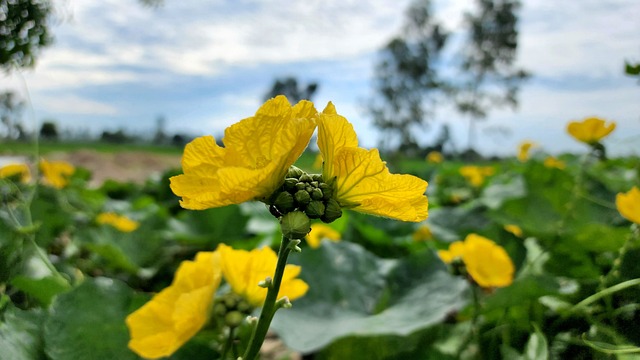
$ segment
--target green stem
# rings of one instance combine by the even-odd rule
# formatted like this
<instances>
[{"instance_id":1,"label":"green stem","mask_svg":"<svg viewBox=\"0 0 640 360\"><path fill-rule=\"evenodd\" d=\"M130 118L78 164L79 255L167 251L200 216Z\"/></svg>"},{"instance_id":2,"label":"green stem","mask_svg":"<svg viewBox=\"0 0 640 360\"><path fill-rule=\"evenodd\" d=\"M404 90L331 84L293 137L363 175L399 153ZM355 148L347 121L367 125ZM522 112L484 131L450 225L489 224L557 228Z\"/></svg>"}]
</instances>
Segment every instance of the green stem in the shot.
<instances>
[{"instance_id":1,"label":"green stem","mask_svg":"<svg viewBox=\"0 0 640 360\"><path fill-rule=\"evenodd\" d=\"M640 278L634 279L623 282L610 287L600 291L586 298L568 310L568 314L574 313L574 312L583 308L599 300L604 297L614 293L618 291L623 290L630 287L640 285Z\"/></svg>"},{"instance_id":2,"label":"green stem","mask_svg":"<svg viewBox=\"0 0 640 360\"><path fill-rule=\"evenodd\" d=\"M229 330L228 336L223 347L222 353L220 359L225 360L230 349L232 348L235 334L234 333L235 327L230 327Z\"/></svg>"},{"instance_id":3,"label":"green stem","mask_svg":"<svg viewBox=\"0 0 640 360\"><path fill-rule=\"evenodd\" d=\"M249 344L242 359L245 360L254 360L257 356L266 336L268 330L275 313L279 309L276 307L277 295L278 295L288 256L291 250L289 247L290 239L283 237L280 246L278 254L278 259L275 272L271 286L269 286L266 298L257 324L250 339Z\"/></svg>"}]
</instances>

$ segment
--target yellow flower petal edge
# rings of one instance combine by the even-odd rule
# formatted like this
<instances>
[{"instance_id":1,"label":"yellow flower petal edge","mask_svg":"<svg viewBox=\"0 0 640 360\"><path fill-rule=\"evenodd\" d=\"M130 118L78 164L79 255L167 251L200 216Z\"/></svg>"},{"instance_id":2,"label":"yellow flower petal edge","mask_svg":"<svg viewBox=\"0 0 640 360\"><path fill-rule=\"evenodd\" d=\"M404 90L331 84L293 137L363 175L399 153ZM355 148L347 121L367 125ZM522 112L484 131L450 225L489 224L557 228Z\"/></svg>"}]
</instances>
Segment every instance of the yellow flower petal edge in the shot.
<instances>
[{"instance_id":1,"label":"yellow flower petal edge","mask_svg":"<svg viewBox=\"0 0 640 360\"><path fill-rule=\"evenodd\" d=\"M462 258L464 251L464 243L461 241L455 241L448 246L450 247L446 250L439 250L437 253L441 260L447 264L451 263L454 259L458 258Z\"/></svg>"},{"instance_id":2,"label":"yellow flower petal edge","mask_svg":"<svg viewBox=\"0 0 640 360\"><path fill-rule=\"evenodd\" d=\"M566 168L566 164L563 161L556 158L552 156L549 156L544 160L543 165L548 168L556 168L561 170Z\"/></svg>"},{"instance_id":3,"label":"yellow flower petal edge","mask_svg":"<svg viewBox=\"0 0 640 360\"><path fill-rule=\"evenodd\" d=\"M316 248L320 247L321 242L324 238L335 242L341 240L341 236L340 233L331 227L321 223L315 223L311 225L311 230L306 238L307 244L312 248Z\"/></svg>"},{"instance_id":4,"label":"yellow flower petal edge","mask_svg":"<svg viewBox=\"0 0 640 360\"><path fill-rule=\"evenodd\" d=\"M465 239L464 244L463 261L469 274L479 286L487 288L494 287L504 287L512 284L515 268L507 252L500 246L489 239L476 234L469 234Z\"/></svg>"},{"instance_id":5,"label":"yellow flower petal edge","mask_svg":"<svg viewBox=\"0 0 640 360\"><path fill-rule=\"evenodd\" d=\"M437 164L442 163L444 159L443 154L437 151L432 151L428 153L426 157L426 161L430 163Z\"/></svg>"},{"instance_id":6,"label":"yellow flower petal edge","mask_svg":"<svg viewBox=\"0 0 640 360\"><path fill-rule=\"evenodd\" d=\"M425 224L423 224L415 230L412 236L413 241L419 242L420 241L425 241L433 239L433 235L431 230L429 226Z\"/></svg>"},{"instance_id":7,"label":"yellow flower petal edge","mask_svg":"<svg viewBox=\"0 0 640 360\"><path fill-rule=\"evenodd\" d=\"M0 179L5 178L16 176L20 175L20 181L26 183L31 179L29 167L25 164L10 164L4 166L0 168Z\"/></svg>"},{"instance_id":8,"label":"yellow flower petal edge","mask_svg":"<svg viewBox=\"0 0 640 360\"><path fill-rule=\"evenodd\" d=\"M153 297L150 301L128 316L125 321L130 333L129 348L140 356L149 359L155 359L171 355L197 333L208 321L210 308L221 279L220 257L218 253L212 252L201 252L196 255L195 260L182 262L177 271L172 284Z\"/></svg>"},{"instance_id":9,"label":"yellow flower petal edge","mask_svg":"<svg viewBox=\"0 0 640 360\"><path fill-rule=\"evenodd\" d=\"M377 149L368 150L358 147L358 140L352 125L343 117L338 115L333 104L330 102L318 119L318 145L324 160L323 169L323 178L334 186L334 197L340 205L364 213L406 221L420 222L426 219L428 215L428 200L425 194L428 183L421 179L411 175L391 174L385 164L381 159Z\"/></svg>"},{"instance_id":10,"label":"yellow flower petal edge","mask_svg":"<svg viewBox=\"0 0 640 360\"><path fill-rule=\"evenodd\" d=\"M282 183L287 170L304 151L314 131L317 112L312 103L304 100L292 107L285 96L278 96L265 102L252 117L244 119L226 129L223 140L224 147L218 146L212 136L203 136L186 145L182 161L183 174L171 178L171 189L178 196L182 197L180 203L182 207L197 210L223 206L253 200L263 200L272 194Z\"/></svg>"},{"instance_id":11,"label":"yellow flower petal edge","mask_svg":"<svg viewBox=\"0 0 640 360\"><path fill-rule=\"evenodd\" d=\"M52 161L50 162L44 159L42 159L39 164L46 183L57 189L61 189L65 187L69 182L69 178L75 171L75 167L67 162L61 161Z\"/></svg>"},{"instance_id":12,"label":"yellow flower petal edge","mask_svg":"<svg viewBox=\"0 0 640 360\"><path fill-rule=\"evenodd\" d=\"M224 244L220 244L217 250L221 256L221 264L224 277L234 293L243 296L253 307L260 307L264 302L268 290L257 285L268 277L273 277L277 262L277 255L271 248L267 247L250 251L242 250L236 250ZM306 294L308 288L308 284L297 277L301 271L301 267L296 265L285 265L284 273L278 295L278 299L286 295L292 301Z\"/></svg>"},{"instance_id":13,"label":"yellow flower petal edge","mask_svg":"<svg viewBox=\"0 0 640 360\"><path fill-rule=\"evenodd\" d=\"M618 193L616 196L616 206L621 215L630 221L640 225L640 189L634 186L632 189L625 193Z\"/></svg>"},{"instance_id":14,"label":"yellow flower petal edge","mask_svg":"<svg viewBox=\"0 0 640 360\"><path fill-rule=\"evenodd\" d=\"M523 141L519 146L519 151L517 157L520 162L526 162L529 158L529 151L537 145L533 142L529 141Z\"/></svg>"},{"instance_id":15,"label":"yellow flower petal edge","mask_svg":"<svg viewBox=\"0 0 640 360\"><path fill-rule=\"evenodd\" d=\"M99 224L104 224L112 226L118 230L122 232L130 232L134 231L139 227L139 223L124 216L115 213L109 212L107 213L100 213L96 218L96 222Z\"/></svg>"},{"instance_id":16,"label":"yellow flower petal edge","mask_svg":"<svg viewBox=\"0 0 640 360\"><path fill-rule=\"evenodd\" d=\"M595 117L589 117L579 122L577 121L570 122L567 127L567 130L569 134L579 141L589 144L597 142L611 133L616 127L616 123L613 122L606 124L605 120Z\"/></svg>"},{"instance_id":17,"label":"yellow flower petal edge","mask_svg":"<svg viewBox=\"0 0 640 360\"><path fill-rule=\"evenodd\" d=\"M518 225L512 224L506 224L508 225L504 225L504 229L517 237L520 237L520 239L523 235L523 231Z\"/></svg>"}]
</instances>

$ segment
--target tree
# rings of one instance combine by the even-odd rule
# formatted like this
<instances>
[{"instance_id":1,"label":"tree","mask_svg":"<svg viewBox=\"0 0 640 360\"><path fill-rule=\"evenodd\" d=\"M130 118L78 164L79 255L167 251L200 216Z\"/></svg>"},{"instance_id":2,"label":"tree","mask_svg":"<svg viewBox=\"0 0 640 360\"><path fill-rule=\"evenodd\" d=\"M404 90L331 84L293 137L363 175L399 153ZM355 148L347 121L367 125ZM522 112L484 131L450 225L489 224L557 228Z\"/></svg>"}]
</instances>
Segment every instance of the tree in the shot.
<instances>
[{"instance_id":1,"label":"tree","mask_svg":"<svg viewBox=\"0 0 640 360\"><path fill-rule=\"evenodd\" d=\"M311 100L318 88L318 84L315 82L311 82L304 87L300 85L295 77L287 77L285 78L276 79L270 90L265 94L264 99L265 101L278 95L285 95L290 102L295 104L301 100Z\"/></svg>"},{"instance_id":2,"label":"tree","mask_svg":"<svg viewBox=\"0 0 640 360\"><path fill-rule=\"evenodd\" d=\"M45 140L57 140L59 135L58 132L56 123L52 121L44 121L42 124L40 131L40 137Z\"/></svg>"},{"instance_id":3,"label":"tree","mask_svg":"<svg viewBox=\"0 0 640 360\"><path fill-rule=\"evenodd\" d=\"M49 1L45 0L0 0L0 52L0 66L3 70L8 71L13 67L30 67L34 65L36 57L40 49L51 44L52 38L49 33L47 26L48 19L51 13L51 7Z\"/></svg>"},{"instance_id":4,"label":"tree","mask_svg":"<svg viewBox=\"0 0 640 360\"><path fill-rule=\"evenodd\" d=\"M16 139L24 137L24 132L21 124L22 118L22 112L24 108L24 103L13 91L5 91L0 94L0 119L5 128L5 132L4 137L8 139Z\"/></svg>"},{"instance_id":5,"label":"tree","mask_svg":"<svg viewBox=\"0 0 640 360\"><path fill-rule=\"evenodd\" d=\"M391 40L381 51L380 60L375 69L375 88L376 94L368 106L368 111L373 117L374 125L391 136L385 138L389 141L395 134L404 151L417 146L415 135L416 128L425 128L428 118L434 114L428 110L438 97L444 84L440 80L437 75L436 66L441 52L447 42L448 34L432 17L430 0L420 0L411 5L406 14L406 23L401 35Z\"/></svg>"}]
</instances>

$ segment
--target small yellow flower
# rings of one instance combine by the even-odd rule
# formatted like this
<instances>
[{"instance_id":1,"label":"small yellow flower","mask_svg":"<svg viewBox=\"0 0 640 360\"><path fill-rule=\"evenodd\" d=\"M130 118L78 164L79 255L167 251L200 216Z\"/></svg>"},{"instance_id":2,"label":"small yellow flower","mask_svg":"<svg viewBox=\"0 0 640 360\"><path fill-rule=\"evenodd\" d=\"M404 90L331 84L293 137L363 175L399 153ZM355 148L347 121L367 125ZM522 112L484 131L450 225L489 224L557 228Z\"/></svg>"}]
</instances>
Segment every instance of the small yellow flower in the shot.
<instances>
[{"instance_id":1,"label":"small yellow flower","mask_svg":"<svg viewBox=\"0 0 640 360\"><path fill-rule=\"evenodd\" d=\"M282 183L288 169L302 153L307 145L315 128L315 120L317 112L312 103L304 100L292 107L285 96L278 96L264 103L253 117L242 120L226 129L223 141L225 146L219 147L212 136L205 136L196 139L186 146L182 160L183 174L171 178L171 188L176 195L182 197L180 203L183 208L198 210L240 203L252 200L263 200L271 195Z\"/></svg>"},{"instance_id":2,"label":"small yellow flower","mask_svg":"<svg viewBox=\"0 0 640 360\"><path fill-rule=\"evenodd\" d=\"M21 182L25 183L31 180L29 167L25 164L10 164L0 168L0 178L4 178L15 177L19 176Z\"/></svg>"},{"instance_id":3,"label":"small yellow flower","mask_svg":"<svg viewBox=\"0 0 640 360\"><path fill-rule=\"evenodd\" d=\"M513 224L506 224L508 225L504 225L504 229L509 232L516 236L521 238L523 236L523 232L521 228L517 225Z\"/></svg>"},{"instance_id":4,"label":"small yellow flower","mask_svg":"<svg viewBox=\"0 0 640 360\"><path fill-rule=\"evenodd\" d=\"M640 225L640 190L635 185L632 189L625 193L618 193L616 196L616 206L621 215L630 221Z\"/></svg>"},{"instance_id":5,"label":"small yellow flower","mask_svg":"<svg viewBox=\"0 0 640 360\"><path fill-rule=\"evenodd\" d=\"M543 165L548 168L554 168L561 169L561 170L566 168L566 164L562 161L552 156L548 156L544 161Z\"/></svg>"},{"instance_id":6,"label":"small yellow flower","mask_svg":"<svg viewBox=\"0 0 640 360\"><path fill-rule=\"evenodd\" d=\"M116 214L117 213L108 212L106 213L102 213L97 216L96 221L99 224L104 224L112 226L118 230L122 232L131 232L135 230L139 227L139 223L124 216Z\"/></svg>"},{"instance_id":7,"label":"small yellow flower","mask_svg":"<svg viewBox=\"0 0 640 360\"><path fill-rule=\"evenodd\" d=\"M455 258L461 258L468 273L475 282L480 286L485 288L496 287L502 287L510 285L513 281L513 277L515 268L508 254L503 248L487 238L474 234L468 234L464 241L458 241L451 244L448 250L442 250L438 251L439 257L446 263L451 263Z\"/></svg>"},{"instance_id":8,"label":"small yellow flower","mask_svg":"<svg viewBox=\"0 0 640 360\"><path fill-rule=\"evenodd\" d=\"M428 225L424 224L423 223L412 235L412 239L417 242L430 240L433 239L433 235Z\"/></svg>"},{"instance_id":9,"label":"small yellow flower","mask_svg":"<svg viewBox=\"0 0 640 360\"><path fill-rule=\"evenodd\" d=\"M520 162L526 162L529 158L529 152L532 148L536 147L536 143L529 141L523 141L519 146L519 151L517 157Z\"/></svg>"},{"instance_id":10,"label":"small yellow flower","mask_svg":"<svg viewBox=\"0 0 640 360\"><path fill-rule=\"evenodd\" d=\"M336 242L341 240L341 234L337 231L329 226L322 223L315 223L311 225L311 231L306 237L307 244L312 248L319 248L320 244L323 239L327 239Z\"/></svg>"},{"instance_id":11,"label":"small yellow flower","mask_svg":"<svg viewBox=\"0 0 640 360\"><path fill-rule=\"evenodd\" d=\"M75 167L67 162L61 161L52 161L50 162L43 159L40 162L40 168L46 182L53 187L57 189L61 189L65 187L69 182L69 178L75 171Z\"/></svg>"},{"instance_id":12,"label":"small yellow flower","mask_svg":"<svg viewBox=\"0 0 640 360\"><path fill-rule=\"evenodd\" d=\"M236 250L224 244L220 244L217 251L220 252L222 269L225 279L230 286L233 292L244 297L252 306L259 307L264 303L268 289L261 287L257 285L268 277L273 277L275 271L277 260L277 254L271 249L267 247L250 251L240 250ZM278 295L278 299L286 295L292 301L304 295L308 291L308 286L303 280L296 278L301 273L301 267L296 265L285 265L285 269Z\"/></svg>"},{"instance_id":13,"label":"small yellow flower","mask_svg":"<svg viewBox=\"0 0 640 360\"><path fill-rule=\"evenodd\" d=\"M579 141L589 144L597 143L598 142L612 132L616 128L616 123L612 122L608 124L605 124L605 120L595 117L589 117L580 122L575 121L568 124L567 130L569 134Z\"/></svg>"},{"instance_id":14,"label":"small yellow flower","mask_svg":"<svg viewBox=\"0 0 640 360\"><path fill-rule=\"evenodd\" d=\"M472 184L475 187L479 187L483 184L485 177L493 175L495 173L495 169L491 167L485 166L484 167L480 166L474 166L470 165L468 166L464 166L459 169L460 174L466 178L468 182Z\"/></svg>"},{"instance_id":15,"label":"small yellow flower","mask_svg":"<svg viewBox=\"0 0 640 360\"><path fill-rule=\"evenodd\" d=\"M183 261L177 271L171 285L157 294L147 303L126 318L126 323L130 333L129 348L141 357L155 359L171 355L199 331L209 319L209 311L221 279L220 257L218 253L212 252L201 252L196 255L195 261Z\"/></svg>"},{"instance_id":16,"label":"small yellow flower","mask_svg":"<svg viewBox=\"0 0 640 360\"><path fill-rule=\"evenodd\" d=\"M425 192L428 185L426 181L411 175L397 174L391 174L385 164L381 159L377 149L368 150L358 147L358 140L352 125L343 117L338 115L333 104L329 103L318 119L318 146L324 159L323 171L322 175L326 182L334 184L334 197L341 206L365 213L405 221L421 222L428 217L428 201Z\"/></svg>"},{"instance_id":17,"label":"small yellow flower","mask_svg":"<svg viewBox=\"0 0 640 360\"><path fill-rule=\"evenodd\" d=\"M312 168L318 170L322 168L323 160L322 154L318 153L316 156L316 157L313 164L312 163Z\"/></svg>"},{"instance_id":18,"label":"small yellow flower","mask_svg":"<svg viewBox=\"0 0 640 360\"><path fill-rule=\"evenodd\" d=\"M440 152L436 151L432 151L428 153L426 157L427 162L431 163L436 164L443 162L443 156Z\"/></svg>"}]
</instances>

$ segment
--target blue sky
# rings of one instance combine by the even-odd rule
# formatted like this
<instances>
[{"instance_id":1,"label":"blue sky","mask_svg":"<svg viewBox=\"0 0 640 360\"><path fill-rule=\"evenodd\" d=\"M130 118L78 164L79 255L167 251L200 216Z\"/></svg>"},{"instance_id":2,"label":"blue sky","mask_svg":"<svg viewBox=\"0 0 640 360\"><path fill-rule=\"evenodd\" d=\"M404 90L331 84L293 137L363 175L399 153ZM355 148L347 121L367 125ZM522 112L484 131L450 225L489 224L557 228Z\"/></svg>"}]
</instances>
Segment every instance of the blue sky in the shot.
<instances>
[{"instance_id":1,"label":"blue sky","mask_svg":"<svg viewBox=\"0 0 640 360\"><path fill-rule=\"evenodd\" d=\"M33 114L25 120L35 129L43 119L54 118L61 128L85 129L94 133L121 128L140 133L153 133L158 116L166 117L166 131L218 135L230 124L254 113L275 77L295 76L303 82L318 81L321 86L314 100L320 110L329 100L352 122L364 147L376 146L381 135L373 127L362 106L370 96L375 53L401 28L403 13L409 1L368 0L320 0L300 2L247 0L227 1L165 0L165 5L156 9L143 7L133 0L107 0L101 1L57 0L56 9L60 21L52 28L56 44L42 52L35 69L12 75L2 75L2 84L30 97ZM565 133L566 122L597 115L618 122L618 127L606 142L613 154L640 154L640 83L622 73L625 60L640 61L640 24L634 14L640 14L640 3L636 0L589 0L560 2L540 0L524 0L521 14L519 63L535 76L522 87L517 111L501 110L492 112L487 120L479 124L477 147L486 154L514 154L519 141L532 140L551 153L586 150ZM458 148L466 146L467 120L443 107L438 111L432 131L420 136L425 143L436 136L439 124L447 123L452 127ZM460 26L462 10L470 7L472 0L435 1L438 15L451 30Z\"/></svg>"}]
</instances>

